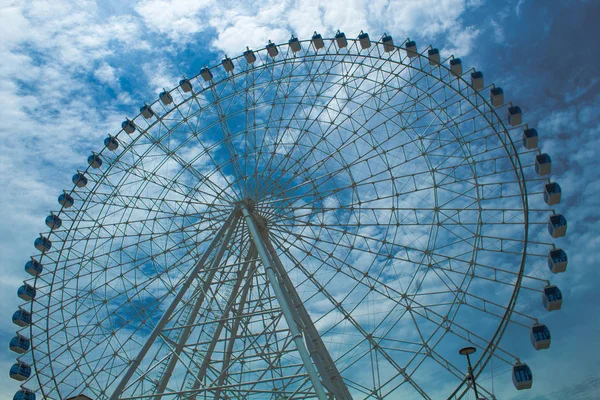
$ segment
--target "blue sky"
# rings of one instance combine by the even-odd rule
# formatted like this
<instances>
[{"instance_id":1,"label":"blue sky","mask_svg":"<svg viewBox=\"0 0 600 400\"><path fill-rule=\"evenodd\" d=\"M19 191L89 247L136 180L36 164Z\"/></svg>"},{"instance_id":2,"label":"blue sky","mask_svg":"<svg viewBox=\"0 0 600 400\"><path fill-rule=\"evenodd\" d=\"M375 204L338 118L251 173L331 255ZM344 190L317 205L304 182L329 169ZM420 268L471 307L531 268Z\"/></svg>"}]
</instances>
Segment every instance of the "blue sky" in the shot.
<instances>
[{"instance_id":1,"label":"blue sky","mask_svg":"<svg viewBox=\"0 0 600 400\"><path fill-rule=\"evenodd\" d=\"M485 73L485 78L503 87L506 98L523 108L526 122L540 131L542 150L553 156L555 178L565 191L559 208L569 221L569 234L557 243L570 254L568 273L553 278L566 295L562 311L543 316L545 323L552 327L553 343L550 351L522 355L535 371L536 385L527 393L495 387L506 398L539 399L570 398L590 398L599 391L600 377L596 363L600 356L600 320L595 305L600 277L597 266L600 195L600 79L598 48L600 5L597 1L521 1L446 0L321 2L317 1L270 1L232 5L214 2L152 0L128 3L107 1L5 2L0 7L0 97L4 100L0 112L0 177L3 224L0 230L0 316L0 340L7 344L0 348L0 373L1 399L10 399L18 386L6 376L15 356L7 347L15 329L9 319L20 302L15 293L25 276L22 266L33 252L32 242L45 227L43 221L62 189L70 187L74 170L84 167L89 152L100 149L107 133L117 132L124 117L137 115L140 104L154 98L163 87L172 88L183 75L193 76L204 64L215 64L225 55L239 55L247 46L260 48L270 40L284 43L292 32L304 40L316 30L328 38L339 28L351 37L365 29L374 38L386 32L401 40L410 37L423 47L431 43L444 54L456 54L467 68L473 66Z\"/></svg>"}]
</instances>

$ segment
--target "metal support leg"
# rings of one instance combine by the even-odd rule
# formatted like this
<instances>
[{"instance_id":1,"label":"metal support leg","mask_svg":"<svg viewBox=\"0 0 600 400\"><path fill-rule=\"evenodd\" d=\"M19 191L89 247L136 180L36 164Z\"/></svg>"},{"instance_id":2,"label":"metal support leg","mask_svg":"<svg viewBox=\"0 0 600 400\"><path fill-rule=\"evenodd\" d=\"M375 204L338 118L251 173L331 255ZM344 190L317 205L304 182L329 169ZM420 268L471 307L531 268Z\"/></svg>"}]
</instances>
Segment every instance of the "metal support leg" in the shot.
<instances>
[{"instance_id":1,"label":"metal support leg","mask_svg":"<svg viewBox=\"0 0 600 400\"><path fill-rule=\"evenodd\" d=\"M296 323L294 313L287 301L273 268L274 264L266 247L262 237L256 225L252 215L246 205L242 205L241 210L249 230L251 238L257 249L260 258L265 268L265 271L279 303L288 326L293 337L293 340L300 355L319 400L327 400L327 396L308 351L305 346L303 338Z\"/></svg>"},{"instance_id":2,"label":"metal support leg","mask_svg":"<svg viewBox=\"0 0 600 400\"><path fill-rule=\"evenodd\" d=\"M303 328L309 350L327 389L334 394L336 400L351 400L352 397L335 364L332 358L324 344L306 309L279 258L265 228L261 232L265 244L269 251L282 284L289 297L290 301L297 312L299 323Z\"/></svg>"},{"instance_id":3,"label":"metal support leg","mask_svg":"<svg viewBox=\"0 0 600 400\"><path fill-rule=\"evenodd\" d=\"M140 350L135 359L131 361L129 368L126 370L118 384L111 395L110 400L117 400L125 389L128 383L157 338L170 320L174 311L181 301L185 294L200 272L203 268L207 260L223 237L223 236L238 216L239 210L236 208L230 215L224 224L218 232L201 258L194 267L185 281L183 282L179 291L161 318Z\"/></svg>"},{"instance_id":4,"label":"metal support leg","mask_svg":"<svg viewBox=\"0 0 600 400\"><path fill-rule=\"evenodd\" d=\"M191 390L193 391L198 389L203 381L217 343L229 314L235 303L241 283L245 277L248 266L251 262L252 259L256 257L256 252L255 247L251 245L241 270L231 293L216 330L213 334L213 337L202 363ZM196 396L192 395L189 400L194 400Z\"/></svg>"},{"instance_id":5,"label":"metal support leg","mask_svg":"<svg viewBox=\"0 0 600 400\"><path fill-rule=\"evenodd\" d=\"M211 285L216 274L217 270L228 244L235 229L235 224L231 224L225 238L222 242L220 247L216 255L211 262L211 269L205 280L201 291L198 295L191 312L179 337L178 341L170 358L167 366L155 391L155 400L160 400L169 382L180 355L190 335L199 311L204 301L205 296Z\"/></svg>"},{"instance_id":6,"label":"metal support leg","mask_svg":"<svg viewBox=\"0 0 600 400\"><path fill-rule=\"evenodd\" d=\"M256 267L256 261L253 260L249 268L248 276L246 280L246 284L243 288L237 309L237 313L238 317L234 320L233 325L230 330L230 334L231 336L227 344L227 347L223 357L223 363L222 370L218 378L217 388L215 392L214 400L219 400L222 389L229 373L229 368L231 360L231 356L233 352L238 330L241 322L241 318L251 286L252 281ZM256 248L252 245L252 258L256 258Z\"/></svg>"}]
</instances>

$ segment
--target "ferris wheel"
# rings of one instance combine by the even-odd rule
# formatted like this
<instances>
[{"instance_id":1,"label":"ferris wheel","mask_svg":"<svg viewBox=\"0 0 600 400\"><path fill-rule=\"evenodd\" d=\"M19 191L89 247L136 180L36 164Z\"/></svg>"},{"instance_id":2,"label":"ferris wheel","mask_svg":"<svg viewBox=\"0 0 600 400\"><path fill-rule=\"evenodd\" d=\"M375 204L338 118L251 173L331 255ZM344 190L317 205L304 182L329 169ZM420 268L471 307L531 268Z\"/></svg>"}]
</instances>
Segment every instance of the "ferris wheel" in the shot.
<instances>
[{"instance_id":1,"label":"ferris wheel","mask_svg":"<svg viewBox=\"0 0 600 400\"><path fill-rule=\"evenodd\" d=\"M550 180L551 158L538 150L538 131L522 123L522 109L505 101L502 88L484 83L482 72L465 69L458 57L443 58L437 48L418 49L414 41L395 42L387 33L376 42L363 32L354 40L339 32L329 40L316 33L308 41L292 37L287 44L270 44L202 70L141 108L138 116L124 121L121 130L106 138L103 149L87 158L88 166L73 175L73 187L58 196L60 208L45 219L49 230L34 241L38 252L24 266L31 276L17 292L24 302L12 317L19 330L9 347L19 355L9 375L24 383L14 399L85 399L363 399L463 398L492 365L507 366L511 373L496 378L496 385L513 383L518 390L532 387L532 369L501 339L506 330L516 328L538 350L550 347L550 331L542 315L561 308L562 294L548 277L566 270L567 255L552 242L566 233L566 218L552 209L561 200L561 186ZM459 348L466 346L476 351L468 376ZM476 385L482 396L493 398L492 381L480 380Z\"/></svg>"}]
</instances>

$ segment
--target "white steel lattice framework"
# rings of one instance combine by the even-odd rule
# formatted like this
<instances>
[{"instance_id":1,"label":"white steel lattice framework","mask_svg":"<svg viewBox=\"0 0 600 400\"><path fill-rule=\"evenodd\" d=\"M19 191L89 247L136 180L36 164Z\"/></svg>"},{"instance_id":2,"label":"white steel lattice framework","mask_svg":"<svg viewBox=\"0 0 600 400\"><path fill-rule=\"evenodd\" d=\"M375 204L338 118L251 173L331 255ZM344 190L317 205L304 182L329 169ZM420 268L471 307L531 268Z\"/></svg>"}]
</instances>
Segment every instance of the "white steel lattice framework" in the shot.
<instances>
[{"instance_id":1,"label":"white steel lattice framework","mask_svg":"<svg viewBox=\"0 0 600 400\"><path fill-rule=\"evenodd\" d=\"M21 334L31 339L32 350L21 354L20 362L33 365L33 373L23 377L24 385L50 399L65 399L82 393L94 399L142 399L461 398L471 389L458 348L468 343L478 348L473 374L481 378L489 365L525 365L500 341L506 329L521 328L524 340L538 320L528 314L544 312L542 305L530 305L531 294L547 294L546 262L555 245L548 241L547 222L554 213L542 196L550 181L541 176L550 165L526 136L523 148L520 115L472 71L463 72L459 59L440 60L430 47L419 53L410 41L397 48L389 36L367 44L338 34L335 39L297 41L247 53L201 72L142 108L139 116L123 123L123 130L105 140L105 148L88 159L90 167L74 176L75 187L60 197L61 209L46 220L51 229L38 240L40 271L27 283L37 291L22 309L31 314L31 325L23 323ZM477 384L486 396L492 397L489 380Z\"/></svg>"}]
</instances>

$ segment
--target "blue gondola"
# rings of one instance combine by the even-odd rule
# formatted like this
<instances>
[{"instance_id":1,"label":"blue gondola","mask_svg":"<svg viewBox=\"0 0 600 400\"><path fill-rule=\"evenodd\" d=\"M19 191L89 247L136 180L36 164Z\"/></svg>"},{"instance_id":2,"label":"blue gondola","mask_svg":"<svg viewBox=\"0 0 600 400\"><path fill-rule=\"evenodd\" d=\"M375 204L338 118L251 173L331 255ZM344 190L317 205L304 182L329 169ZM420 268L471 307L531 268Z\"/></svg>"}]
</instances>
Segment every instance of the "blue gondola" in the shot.
<instances>
[{"instance_id":1,"label":"blue gondola","mask_svg":"<svg viewBox=\"0 0 600 400\"><path fill-rule=\"evenodd\" d=\"M104 140L104 144L109 150L114 151L118 148L119 144L118 140L114 137L110 135Z\"/></svg>"},{"instance_id":2,"label":"blue gondola","mask_svg":"<svg viewBox=\"0 0 600 400\"><path fill-rule=\"evenodd\" d=\"M292 51L293 52L295 53L301 50L301 45L298 38L292 36L288 43L288 44Z\"/></svg>"},{"instance_id":3,"label":"blue gondola","mask_svg":"<svg viewBox=\"0 0 600 400\"><path fill-rule=\"evenodd\" d=\"M522 122L522 112L519 106L513 106L508 108L508 115L509 125L514 126L520 125Z\"/></svg>"},{"instance_id":4,"label":"blue gondola","mask_svg":"<svg viewBox=\"0 0 600 400\"><path fill-rule=\"evenodd\" d=\"M408 40L405 44L406 49L408 57L411 58L417 57L418 54L416 42L414 41Z\"/></svg>"},{"instance_id":5,"label":"blue gondola","mask_svg":"<svg viewBox=\"0 0 600 400\"><path fill-rule=\"evenodd\" d=\"M20 389L22 390L17 391L13 398L13 400L36 400L36 397L35 393L25 389Z\"/></svg>"},{"instance_id":6,"label":"blue gondola","mask_svg":"<svg viewBox=\"0 0 600 400\"><path fill-rule=\"evenodd\" d=\"M549 349L551 342L551 337L550 332L546 325L536 323L531 327L530 332L530 336L531 342L533 346L536 350Z\"/></svg>"},{"instance_id":7,"label":"blue gondola","mask_svg":"<svg viewBox=\"0 0 600 400\"><path fill-rule=\"evenodd\" d=\"M548 224L548 231L553 238L565 237L567 230L567 223L566 218L560 214L556 214L549 217Z\"/></svg>"},{"instance_id":8,"label":"blue gondola","mask_svg":"<svg viewBox=\"0 0 600 400\"><path fill-rule=\"evenodd\" d=\"M10 372L9 374L11 378L19 381L23 381L27 379L31 376L31 368L28 364L21 362L17 362L11 367Z\"/></svg>"},{"instance_id":9,"label":"blue gondola","mask_svg":"<svg viewBox=\"0 0 600 400\"><path fill-rule=\"evenodd\" d=\"M277 56L279 52L277 46L269 40L268 44L266 45L266 49L269 56L273 58Z\"/></svg>"},{"instance_id":10,"label":"blue gondola","mask_svg":"<svg viewBox=\"0 0 600 400\"><path fill-rule=\"evenodd\" d=\"M335 40L339 48L346 48L348 43L345 35L345 33L338 30L335 36Z\"/></svg>"},{"instance_id":11,"label":"blue gondola","mask_svg":"<svg viewBox=\"0 0 600 400\"><path fill-rule=\"evenodd\" d=\"M558 287L554 285L551 285L544 288L542 294L542 300L543 304L547 311L553 311L561 309L563 298L562 293Z\"/></svg>"},{"instance_id":12,"label":"blue gondola","mask_svg":"<svg viewBox=\"0 0 600 400\"><path fill-rule=\"evenodd\" d=\"M324 47L324 41L321 34L319 34L315 31L311 39L311 41L316 50L318 50Z\"/></svg>"},{"instance_id":13,"label":"blue gondola","mask_svg":"<svg viewBox=\"0 0 600 400\"><path fill-rule=\"evenodd\" d=\"M226 58L222 59L222 65L226 72L230 72L233 71L234 67L233 61L228 57L224 57Z\"/></svg>"},{"instance_id":14,"label":"blue gondola","mask_svg":"<svg viewBox=\"0 0 600 400\"><path fill-rule=\"evenodd\" d=\"M549 250L548 259L548 266L552 273L562 273L566 271L568 260L567 255L565 251L559 248L555 249Z\"/></svg>"},{"instance_id":15,"label":"blue gondola","mask_svg":"<svg viewBox=\"0 0 600 400\"><path fill-rule=\"evenodd\" d=\"M549 205L554 205L560 203L561 197L561 188L559 184L555 182L551 182L544 186L544 201Z\"/></svg>"},{"instance_id":16,"label":"blue gondola","mask_svg":"<svg viewBox=\"0 0 600 400\"><path fill-rule=\"evenodd\" d=\"M191 82L188 79L184 78L179 81L179 85L183 91L187 93L188 92L192 91L193 87Z\"/></svg>"},{"instance_id":17,"label":"blue gondola","mask_svg":"<svg viewBox=\"0 0 600 400\"><path fill-rule=\"evenodd\" d=\"M362 49L367 49L371 47L371 42L368 33L361 31L359 35L358 34L359 43Z\"/></svg>"},{"instance_id":18,"label":"blue gondola","mask_svg":"<svg viewBox=\"0 0 600 400\"><path fill-rule=\"evenodd\" d=\"M394 50L395 48L392 36L385 33L381 40L382 44L383 44L383 48L385 52L390 52Z\"/></svg>"},{"instance_id":19,"label":"blue gondola","mask_svg":"<svg viewBox=\"0 0 600 400\"><path fill-rule=\"evenodd\" d=\"M34 299L36 295L36 289L32 286L26 283L20 287L17 292L18 297L26 301L30 301Z\"/></svg>"},{"instance_id":20,"label":"blue gondola","mask_svg":"<svg viewBox=\"0 0 600 400\"><path fill-rule=\"evenodd\" d=\"M97 169L101 167L103 162L99 155L95 154L91 154L87 159L88 165L95 169Z\"/></svg>"},{"instance_id":21,"label":"blue gondola","mask_svg":"<svg viewBox=\"0 0 600 400\"><path fill-rule=\"evenodd\" d=\"M495 87L491 89L490 90L490 99L493 106L494 107L499 107L503 105L504 103L504 96L503 89L499 87Z\"/></svg>"},{"instance_id":22,"label":"blue gondola","mask_svg":"<svg viewBox=\"0 0 600 400\"><path fill-rule=\"evenodd\" d=\"M527 149L533 149L538 147L538 133L536 129L532 128L524 130L522 139L523 141L523 146Z\"/></svg>"},{"instance_id":23,"label":"blue gondola","mask_svg":"<svg viewBox=\"0 0 600 400\"><path fill-rule=\"evenodd\" d=\"M155 114L151 107L147 104L145 104L140 108L140 112L142 116L146 119L149 119L155 116Z\"/></svg>"},{"instance_id":24,"label":"blue gondola","mask_svg":"<svg viewBox=\"0 0 600 400\"><path fill-rule=\"evenodd\" d=\"M13 314L12 319L13 323L21 327L25 327L31 324L31 314L25 310L19 309Z\"/></svg>"},{"instance_id":25,"label":"blue gondola","mask_svg":"<svg viewBox=\"0 0 600 400\"><path fill-rule=\"evenodd\" d=\"M58 196L58 203L65 208L69 208L73 206L74 202L74 198L70 195L66 193L64 193Z\"/></svg>"},{"instance_id":26,"label":"blue gondola","mask_svg":"<svg viewBox=\"0 0 600 400\"><path fill-rule=\"evenodd\" d=\"M135 132L136 126L134 122L128 119L126 119L126 120L122 122L121 126L124 131L129 134L131 134Z\"/></svg>"},{"instance_id":27,"label":"blue gondola","mask_svg":"<svg viewBox=\"0 0 600 400\"><path fill-rule=\"evenodd\" d=\"M450 60L450 68L453 75L457 76L461 76L463 71L462 66L462 62L460 58L455 58Z\"/></svg>"},{"instance_id":28,"label":"blue gondola","mask_svg":"<svg viewBox=\"0 0 600 400\"><path fill-rule=\"evenodd\" d=\"M433 49L428 50L428 54L429 62L430 65L439 65L440 63L440 56L439 49L435 48L431 48Z\"/></svg>"},{"instance_id":29,"label":"blue gondola","mask_svg":"<svg viewBox=\"0 0 600 400\"><path fill-rule=\"evenodd\" d=\"M528 366L524 363L517 362L514 366L513 364L512 376L513 384L517 390L530 389L532 386L533 378L531 370Z\"/></svg>"},{"instance_id":30,"label":"blue gondola","mask_svg":"<svg viewBox=\"0 0 600 400\"><path fill-rule=\"evenodd\" d=\"M256 60L256 56L253 50L251 50L248 46L247 49L243 54L246 60L249 64L253 64Z\"/></svg>"},{"instance_id":31,"label":"blue gondola","mask_svg":"<svg viewBox=\"0 0 600 400\"><path fill-rule=\"evenodd\" d=\"M72 181L77 187L82 188L86 186L88 182L88 180L83 173L79 172L72 176Z\"/></svg>"},{"instance_id":32,"label":"blue gondola","mask_svg":"<svg viewBox=\"0 0 600 400\"><path fill-rule=\"evenodd\" d=\"M200 74L204 80L206 82L207 82L213 79L213 75L209 68L207 67L205 67L200 70Z\"/></svg>"},{"instance_id":33,"label":"blue gondola","mask_svg":"<svg viewBox=\"0 0 600 400\"><path fill-rule=\"evenodd\" d=\"M544 153L537 155L535 159L535 169L537 174L541 176L548 175L551 173L551 158L548 154Z\"/></svg>"},{"instance_id":34,"label":"blue gondola","mask_svg":"<svg viewBox=\"0 0 600 400\"><path fill-rule=\"evenodd\" d=\"M42 273L43 269L43 265L39 262L36 260L32 258L31 260L26 262L24 268L26 272L33 276L36 276Z\"/></svg>"},{"instance_id":35,"label":"blue gondola","mask_svg":"<svg viewBox=\"0 0 600 400\"><path fill-rule=\"evenodd\" d=\"M45 220L45 224L51 229L56 229L61 227L62 225L62 220L57 216L53 214L47 216Z\"/></svg>"},{"instance_id":36,"label":"blue gondola","mask_svg":"<svg viewBox=\"0 0 600 400\"><path fill-rule=\"evenodd\" d=\"M9 346L10 350L19 354L21 354L25 353L29 350L30 346L30 340L24 336L20 335L17 335L11 339Z\"/></svg>"},{"instance_id":37,"label":"blue gondola","mask_svg":"<svg viewBox=\"0 0 600 400\"><path fill-rule=\"evenodd\" d=\"M479 90L483 89L484 85L483 73L480 71L476 71L472 73L471 74L471 84L474 90Z\"/></svg>"},{"instance_id":38,"label":"blue gondola","mask_svg":"<svg viewBox=\"0 0 600 400\"><path fill-rule=\"evenodd\" d=\"M38 250L42 252L45 252L50 250L52 246L52 242L47 238L41 235L40 236L40 237L34 240L34 247Z\"/></svg>"}]
</instances>

